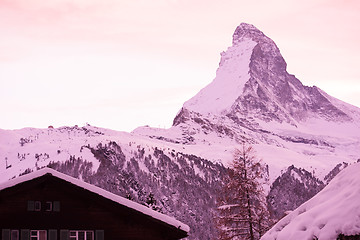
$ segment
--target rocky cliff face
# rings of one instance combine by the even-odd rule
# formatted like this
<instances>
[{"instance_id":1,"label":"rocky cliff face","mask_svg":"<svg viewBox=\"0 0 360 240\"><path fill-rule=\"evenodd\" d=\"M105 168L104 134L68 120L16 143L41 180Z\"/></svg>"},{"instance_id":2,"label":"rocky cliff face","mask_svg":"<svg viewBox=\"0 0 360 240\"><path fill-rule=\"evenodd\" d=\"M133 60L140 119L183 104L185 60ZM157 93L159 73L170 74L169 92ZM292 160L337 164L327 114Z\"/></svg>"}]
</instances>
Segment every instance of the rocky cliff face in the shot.
<instances>
[{"instance_id":1,"label":"rocky cliff face","mask_svg":"<svg viewBox=\"0 0 360 240\"><path fill-rule=\"evenodd\" d=\"M293 75L289 74L286 70L286 63L275 43L261 32L252 26L246 24L242 24L235 30L233 44L243 41L248 37L257 43L253 49L249 65L250 79L246 84L242 94L232 108L232 113L242 113L251 114L258 118L268 121L285 121L294 124L299 121L303 121L310 117L316 116L333 121L350 121L352 118L336 107L324 96L320 92L317 87L306 87Z\"/></svg>"}]
</instances>

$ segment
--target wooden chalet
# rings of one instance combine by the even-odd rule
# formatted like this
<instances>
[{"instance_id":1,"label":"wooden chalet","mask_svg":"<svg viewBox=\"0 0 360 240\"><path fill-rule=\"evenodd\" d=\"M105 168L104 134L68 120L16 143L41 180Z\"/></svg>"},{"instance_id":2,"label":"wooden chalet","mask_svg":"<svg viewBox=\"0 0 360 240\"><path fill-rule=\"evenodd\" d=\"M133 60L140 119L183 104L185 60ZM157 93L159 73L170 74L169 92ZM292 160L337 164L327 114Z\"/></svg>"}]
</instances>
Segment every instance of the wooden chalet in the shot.
<instances>
[{"instance_id":1,"label":"wooden chalet","mask_svg":"<svg viewBox=\"0 0 360 240\"><path fill-rule=\"evenodd\" d=\"M150 209L144 206L77 179L68 176L48 168L46 168L11 180L0 185L0 228L2 240L116 240L136 240L140 239L157 240L181 239L188 235L189 227L173 218Z\"/></svg>"},{"instance_id":2,"label":"wooden chalet","mask_svg":"<svg viewBox=\"0 0 360 240\"><path fill-rule=\"evenodd\" d=\"M360 240L360 235L356 235L348 236L341 234L337 237L337 240Z\"/></svg>"}]
</instances>

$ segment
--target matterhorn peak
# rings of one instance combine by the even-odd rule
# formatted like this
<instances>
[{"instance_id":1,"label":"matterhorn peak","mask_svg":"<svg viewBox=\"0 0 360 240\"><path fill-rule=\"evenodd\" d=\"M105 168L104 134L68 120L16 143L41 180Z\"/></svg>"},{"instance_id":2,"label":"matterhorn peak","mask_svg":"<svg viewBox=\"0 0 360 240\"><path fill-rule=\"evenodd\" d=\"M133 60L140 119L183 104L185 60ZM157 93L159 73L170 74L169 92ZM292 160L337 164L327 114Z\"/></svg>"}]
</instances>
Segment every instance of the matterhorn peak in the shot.
<instances>
[{"instance_id":1,"label":"matterhorn peak","mask_svg":"<svg viewBox=\"0 0 360 240\"><path fill-rule=\"evenodd\" d=\"M207 117L215 116L228 117L232 119L251 119L255 121L269 122L274 121L280 123L286 122L296 127L299 122L306 121L310 118L320 118L329 121L348 121L352 118L334 104L334 100L316 87L306 87L293 75L289 74L286 69L287 65L278 48L272 40L254 26L246 23L241 23L236 29L233 35L233 44L225 52L221 53L221 60L214 80L196 95L184 104L183 109L179 114L192 112ZM180 117L176 119L190 119Z\"/></svg>"},{"instance_id":2,"label":"matterhorn peak","mask_svg":"<svg viewBox=\"0 0 360 240\"><path fill-rule=\"evenodd\" d=\"M245 23L241 23L236 29L233 35L233 45L237 45L244 41L246 41L249 39L257 43L256 47L254 50L261 58L266 57L271 60L275 60L277 64L278 71L280 66L279 64L281 61L281 70L286 72L286 63L281 54L280 51L273 40L268 37L261 31L254 26L250 24ZM268 63L275 62L271 61ZM257 56L252 56L255 57Z\"/></svg>"},{"instance_id":3,"label":"matterhorn peak","mask_svg":"<svg viewBox=\"0 0 360 240\"><path fill-rule=\"evenodd\" d=\"M236 43L241 41L245 38L251 39L256 42L258 42L259 39L263 38L267 38L264 33L251 24L243 23L241 23L236 29L233 35L233 44L237 44Z\"/></svg>"},{"instance_id":4,"label":"matterhorn peak","mask_svg":"<svg viewBox=\"0 0 360 240\"><path fill-rule=\"evenodd\" d=\"M287 65L282 58L279 50L274 42L263 33L251 24L241 23L236 29L233 35L233 44L225 52L221 53L221 58L215 79L208 86L203 89L194 97L184 104L184 108L192 112L196 112L205 115L225 115L232 111L232 108L237 99L244 93L245 86L251 78L251 71L250 67L255 65L251 64L258 59L262 60L266 60L265 64L281 66L284 72ZM271 64L276 57L276 61L283 64Z\"/></svg>"}]
</instances>

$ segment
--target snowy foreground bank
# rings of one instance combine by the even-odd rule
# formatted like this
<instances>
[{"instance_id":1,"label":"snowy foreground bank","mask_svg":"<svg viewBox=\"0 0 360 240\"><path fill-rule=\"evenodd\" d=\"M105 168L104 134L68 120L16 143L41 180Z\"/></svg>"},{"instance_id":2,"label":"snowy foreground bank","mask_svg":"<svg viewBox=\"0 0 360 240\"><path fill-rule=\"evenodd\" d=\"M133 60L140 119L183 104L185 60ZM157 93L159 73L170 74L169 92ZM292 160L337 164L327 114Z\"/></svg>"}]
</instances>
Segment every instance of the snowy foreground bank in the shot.
<instances>
[{"instance_id":1,"label":"snowy foreground bank","mask_svg":"<svg viewBox=\"0 0 360 240\"><path fill-rule=\"evenodd\" d=\"M360 234L360 163L356 163L343 170L320 192L311 199L303 204L281 220L268 231L260 240L286 240L290 239L295 240L314 239L325 240L336 239L340 233L348 236Z\"/></svg>"}]
</instances>

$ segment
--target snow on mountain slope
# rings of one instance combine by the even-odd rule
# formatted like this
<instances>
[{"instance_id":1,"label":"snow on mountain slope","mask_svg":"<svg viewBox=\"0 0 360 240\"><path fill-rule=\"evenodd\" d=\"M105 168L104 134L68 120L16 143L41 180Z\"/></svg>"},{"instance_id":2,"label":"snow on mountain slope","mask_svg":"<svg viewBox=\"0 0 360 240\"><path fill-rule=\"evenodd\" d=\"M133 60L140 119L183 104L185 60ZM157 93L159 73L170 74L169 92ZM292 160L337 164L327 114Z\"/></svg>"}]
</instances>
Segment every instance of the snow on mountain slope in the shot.
<instances>
[{"instance_id":1,"label":"snow on mountain slope","mask_svg":"<svg viewBox=\"0 0 360 240\"><path fill-rule=\"evenodd\" d=\"M151 154L154 148L168 152L180 152L200 156L206 155L207 150L209 146L205 144L199 146L191 145L184 145L174 142L165 141L162 138L158 139L126 132L120 132L88 125L83 127L66 127L42 129L27 128L16 130L4 130L0 129L0 173L1 175L0 182L3 182L22 174L26 171L32 171L46 166L51 162L63 162L67 161L71 158L82 160L92 164L92 171L96 172L100 164L99 160L95 158L89 148L95 148L100 144L107 144L113 141L119 145L127 160L132 158L139 148L143 148L145 156ZM217 154L216 150L211 159L215 162L224 158L222 153ZM176 132L174 136L180 133Z\"/></svg>"},{"instance_id":2,"label":"snow on mountain slope","mask_svg":"<svg viewBox=\"0 0 360 240\"><path fill-rule=\"evenodd\" d=\"M323 240L336 239L341 234L348 236L356 235L360 233L360 204L359 206L360 191L359 187L360 181L360 163L356 163L348 167L338 174L325 188L312 198L300 206L273 226L261 239L264 240L272 240L293 239L291 240L316 239Z\"/></svg>"},{"instance_id":3,"label":"snow on mountain slope","mask_svg":"<svg viewBox=\"0 0 360 240\"><path fill-rule=\"evenodd\" d=\"M201 113L204 115L211 114L221 115L221 114L225 115L235 101L242 92L245 84L250 78L249 72L247 72L250 61L252 51L256 44L257 43L249 39L245 39L245 40L237 43L221 54L222 56L219 68L217 72L216 77L208 86L201 90L198 94L188 101L184 103L184 107L189 110Z\"/></svg>"},{"instance_id":4,"label":"snow on mountain slope","mask_svg":"<svg viewBox=\"0 0 360 240\"><path fill-rule=\"evenodd\" d=\"M47 166L51 162L64 162L68 160L72 157L81 159L92 164L92 170L96 172L100 164L98 159L96 159L87 146L94 147L101 143L107 143L110 141L117 141L127 147L131 142L138 142L137 138L128 133L99 128L88 125L83 127L73 126L75 127L68 127L41 129L27 128L16 130L0 130L0 159L2 159L0 165L2 176L0 180L2 182L14 177L28 170L33 170ZM147 138L141 143L145 144L152 141ZM124 151L131 155L130 150L125 147Z\"/></svg>"},{"instance_id":5,"label":"snow on mountain slope","mask_svg":"<svg viewBox=\"0 0 360 240\"><path fill-rule=\"evenodd\" d=\"M26 128L24 129L11 131L7 130L0 130L0 150L0 158L4 160L1 163L1 169L7 169L3 171L1 181L4 181L17 175L24 172L27 169L32 169L45 166L51 161L55 162L68 160L70 156L80 156L93 164L93 169L95 172L99 163L87 149L81 149L81 147L92 142L92 137L99 135L92 131L86 129L63 127L65 128L53 129L40 129Z\"/></svg>"}]
</instances>

